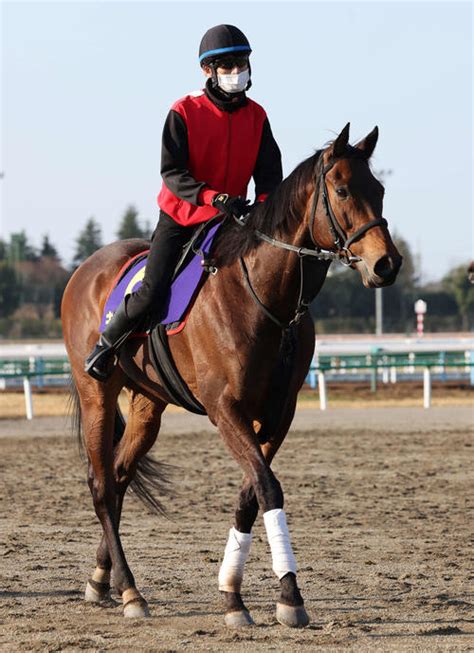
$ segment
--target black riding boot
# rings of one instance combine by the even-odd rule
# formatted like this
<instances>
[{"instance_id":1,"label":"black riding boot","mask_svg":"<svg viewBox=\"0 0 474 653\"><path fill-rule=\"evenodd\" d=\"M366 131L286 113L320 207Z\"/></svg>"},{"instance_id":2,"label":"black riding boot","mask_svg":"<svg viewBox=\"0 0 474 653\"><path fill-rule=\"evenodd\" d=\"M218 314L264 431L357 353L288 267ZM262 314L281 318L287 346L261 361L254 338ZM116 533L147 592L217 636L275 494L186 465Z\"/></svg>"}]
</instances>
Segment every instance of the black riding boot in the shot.
<instances>
[{"instance_id":1,"label":"black riding boot","mask_svg":"<svg viewBox=\"0 0 474 653\"><path fill-rule=\"evenodd\" d=\"M86 359L84 369L94 378L99 381L104 382L110 377L116 364L115 355L125 340L132 332L138 321L129 318L126 311L125 299L120 304L109 323L100 337L94 349Z\"/></svg>"}]
</instances>

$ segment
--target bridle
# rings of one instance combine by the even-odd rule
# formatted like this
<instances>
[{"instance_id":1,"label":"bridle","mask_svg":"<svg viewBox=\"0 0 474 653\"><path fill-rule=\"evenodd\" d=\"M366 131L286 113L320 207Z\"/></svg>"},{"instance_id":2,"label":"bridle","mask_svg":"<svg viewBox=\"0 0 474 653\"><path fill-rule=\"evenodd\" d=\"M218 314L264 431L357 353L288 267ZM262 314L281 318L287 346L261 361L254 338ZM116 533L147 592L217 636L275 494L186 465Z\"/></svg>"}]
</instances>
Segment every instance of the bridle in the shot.
<instances>
[{"instance_id":1,"label":"bridle","mask_svg":"<svg viewBox=\"0 0 474 653\"><path fill-rule=\"evenodd\" d=\"M321 195L324 209L328 222L329 229L334 240L334 244L338 251L335 253L343 264L350 266L354 262L360 261L361 258L352 254L350 247L353 243L361 238L366 232L375 227L380 226L387 227L387 222L385 218L381 217L370 221L365 224L348 237L341 226L333 210L329 199L326 178L327 174L337 162L337 158L332 158L325 167L322 151L319 158L321 162L319 166L320 170L316 172L315 188L310 216L309 225L310 237L318 252L322 250L314 238L314 225L319 196L320 186L322 189Z\"/></svg>"},{"instance_id":2,"label":"bridle","mask_svg":"<svg viewBox=\"0 0 474 653\"><path fill-rule=\"evenodd\" d=\"M259 299L251 283L247 267L242 257L240 257L240 264L247 287L252 297L267 317L281 328L285 330L298 323L309 307L317 292L314 288L305 283L305 262L339 260L342 264L350 267L353 263L363 260L351 252L350 246L371 229L375 227L387 227L387 220L382 217L369 221L348 237L339 222L332 208L328 193L326 181L326 175L338 161L338 157L332 157L328 164L324 165L323 151L319 150L318 164L315 169L314 190L309 222L309 232L314 248L299 247L271 237L257 230L253 230L257 238L275 247L297 253L300 259L300 285L297 305L293 318L288 322L284 323L274 316L270 311ZM319 198L320 194L330 230L336 251L324 249L318 244L314 236L314 226ZM242 226L248 226L245 219L235 218L236 222Z\"/></svg>"}]
</instances>

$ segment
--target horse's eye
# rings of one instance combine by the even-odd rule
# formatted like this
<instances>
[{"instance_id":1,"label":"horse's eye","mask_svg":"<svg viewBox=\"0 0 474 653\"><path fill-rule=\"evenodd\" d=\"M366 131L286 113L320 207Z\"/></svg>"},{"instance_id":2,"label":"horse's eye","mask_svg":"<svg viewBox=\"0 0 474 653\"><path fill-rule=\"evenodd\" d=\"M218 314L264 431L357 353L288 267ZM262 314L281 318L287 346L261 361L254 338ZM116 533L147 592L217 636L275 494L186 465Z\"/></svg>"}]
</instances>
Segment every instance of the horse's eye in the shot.
<instances>
[{"instance_id":1,"label":"horse's eye","mask_svg":"<svg viewBox=\"0 0 474 653\"><path fill-rule=\"evenodd\" d=\"M347 189L342 187L336 189L336 192L339 198L343 199L347 199L348 195L349 195Z\"/></svg>"}]
</instances>

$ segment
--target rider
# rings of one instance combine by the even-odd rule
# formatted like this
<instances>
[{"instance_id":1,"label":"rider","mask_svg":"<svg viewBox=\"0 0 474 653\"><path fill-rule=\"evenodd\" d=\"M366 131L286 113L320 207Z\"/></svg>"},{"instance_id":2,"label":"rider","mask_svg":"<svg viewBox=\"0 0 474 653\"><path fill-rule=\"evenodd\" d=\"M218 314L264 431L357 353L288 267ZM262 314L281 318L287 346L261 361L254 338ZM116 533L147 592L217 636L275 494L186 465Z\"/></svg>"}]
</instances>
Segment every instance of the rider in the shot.
<instances>
[{"instance_id":1,"label":"rider","mask_svg":"<svg viewBox=\"0 0 474 653\"><path fill-rule=\"evenodd\" d=\"M172 276L183 246L191 237L195 226L221 213L239 218L250 211L245 199L250 178L254 177L256 201L262 201L282 180L281 154L273 135L264 109L245 95L251 84L250 43L240 29L231 25L218 25L208 30L200 41L199 62L206 78L205 89L187 95L172 106L165 122L162 139L161 172L163 183L158 198L160 212L158 224L153 235L143 283L138 290L125 298L102 334L95 348L86 360L85 370L96 379L104 381L111 375L116 352L136 325L148 314L158 321L165 308Z\"/></svg>"}]
</instances>

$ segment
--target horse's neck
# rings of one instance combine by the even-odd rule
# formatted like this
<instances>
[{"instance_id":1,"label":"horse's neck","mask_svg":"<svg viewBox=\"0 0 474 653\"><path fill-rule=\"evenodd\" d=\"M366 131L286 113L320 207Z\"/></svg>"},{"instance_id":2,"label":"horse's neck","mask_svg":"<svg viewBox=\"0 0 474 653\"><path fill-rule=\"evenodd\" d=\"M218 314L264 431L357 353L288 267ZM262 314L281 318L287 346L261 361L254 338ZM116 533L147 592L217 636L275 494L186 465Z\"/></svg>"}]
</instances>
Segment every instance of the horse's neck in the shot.
<instances>
[{"instance_id":1,"label":"horse's neck","mask_svg":"<svg viewBox=\"0 0 474 653\"><path fill-rule=\"evenodd\" d=\"M251 284L260 301L282 322L288 322L293 319L298 302L301 286L301 260L297 253L262 242L263 243L245 258ZM276 238L288 244L300 247L307 245L307 229L304 224L300 224L291 232L284 235L275 234ZM320 283L318 288L318 279L314 285L318 292L324 281L328 265L324 262L315 262L311 273L317 275Z\"/></svg>"}]
</instances>

